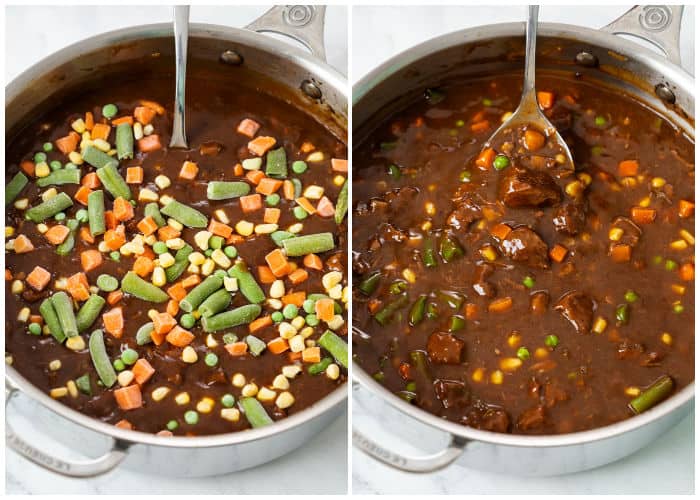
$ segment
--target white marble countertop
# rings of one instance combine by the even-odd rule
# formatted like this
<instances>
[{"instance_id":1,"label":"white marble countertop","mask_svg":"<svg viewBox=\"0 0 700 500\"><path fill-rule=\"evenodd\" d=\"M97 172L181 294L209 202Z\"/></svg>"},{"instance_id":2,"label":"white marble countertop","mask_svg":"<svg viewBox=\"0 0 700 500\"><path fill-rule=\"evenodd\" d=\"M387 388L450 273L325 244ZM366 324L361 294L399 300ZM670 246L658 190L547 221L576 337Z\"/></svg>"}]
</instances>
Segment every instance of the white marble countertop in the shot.
<instances>
[{"instance_id":1,"label":"white marble countertop","mask_svg":"<svg viewBox=\"0 0 700 500\"><path fill-rule=\"evenodd\" d=\"M610 494L691 493L694 489L694 414L691 414L662 438L624 460L594 470L563 476L544 478L518 478L500 474L486 473L455 465L433 474L411 474L398 471L377 462L355 448L351 451L353 494L441 494L458 493L481 494ZM356 81L382 62L396 54L432 37L472 26L502 22L522 21L526 14L525 6L511 7L425 7L403 6L399 7L355 7L353 11L352 80ZM408 428L408 418L381 402L366 395L358 397L353 390L353 425L366 433L371 430L372 436L391 449L413 454L439 451L440 443L445 443L445 435L414 421ZM619 6L567 7L543 6L540 10L540 20L598 27L607 24L629 8ZM682 28L681 55L684 67L693 74L694 9L686 7ZM415 447L404 440L409 431ZM371 415L382 415L379 419Z\"/></svg>"},{"instance_id":2,"label":"white marble countertop","mask_svg":"<svg viewBox=\"0 0 700 500\"><path fill-rule=\"evenodd\" d=\"M128 490L145 494L223 494L342 493L347 491L347 417L343 416L303 447L282 458L257 468L223 476L188 479L168 478L157 475L146 475L120 468L102 477L93 479L69 479L46 471L10 451L6 451L6 492L12 494L94 494ZM33 7L6 7L6 38L7 42L5 72L6 83L43 57L65 46L98 33L140 24L171 21L171 9L165 6L141 6L137 8L77 6L73 7ZM327 9L326 26L326 50L329 63L342 73L347 75L347 8L331 6ZM241 27L251 22L268 9L263 6L241 6L219 7L192 6L191 21ZM39 412L49 413L24 397L12 404L8 417L16 426L34 432L31 424L39 419ZM66 456L70 451L47 436L42 446L48 452ZM314 474L311 481L302 471L320 471L324 474ZM21 45L11 42L21 39ZM334 467L327 467L330 459ZM45 415L44 420L53 418Z\"/></svg>"}]
</instances>

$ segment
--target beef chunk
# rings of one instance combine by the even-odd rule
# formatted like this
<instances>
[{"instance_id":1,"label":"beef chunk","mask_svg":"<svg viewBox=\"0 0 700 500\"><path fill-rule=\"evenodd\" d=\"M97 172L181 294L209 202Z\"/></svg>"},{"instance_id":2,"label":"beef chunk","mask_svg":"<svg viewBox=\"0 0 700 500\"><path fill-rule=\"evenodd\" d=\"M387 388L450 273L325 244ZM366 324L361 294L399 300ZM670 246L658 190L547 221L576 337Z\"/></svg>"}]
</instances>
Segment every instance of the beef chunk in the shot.
<instances>
[{"instance_id":1,"label":"beef chunk","mask_svg":"<svg viewBox=\"0 0 700 500\"><path fill-rule=\"evenodd\" d=\"M453 199L454 210L447 216L446 224L457 230L466 230L470 224L483 216L481 211L483 200L473 193L468 192L459 192L456 198Z\"/></svg>"},{"instance_id":2,"label":"beef chunk","mask_svg":"<svg viewBox=\"0 0 700 500\"><path fill-rule=\"evenodd\" d=\"M559 232L572 236L576 235L584 228L586 220L585 208L581 204L571 203L566 203L557 209L553 218L553 222L555 229Z\"/></svg>"},{"instance_id":3,"label":"beef chunk","mask_svg":"<svg viewBox=\"0 0 700 500\"><path fill-rule=\"evenodd\" d=\"M545 409L541 405L524 411L518 418L517 423L517 427L521 430L529 430L541 428L545 422Z\"/></svg>"},{"instance_id":4,"label":"beef chunk","mask_svg":"<svg viewBox=\"0 0 700 500\"><path fill-rule=\"evenodd\" d=\"M569 321L578 333L588 333L591 328L595 306L594 301L584 293L577 291L567 292L553 307L557 310Z\"/></svg>"},{"instance_id":5,"label":"beef chunk","mask_svg":"<svg viewBox=\"0 0 700 500\"><path fill-rule=\"evenodd\" d=\"M538 234L528 227L522 226L512 230L500 244L502 251L514 261L523 263L531 267L544 269L549 267L548 248L546 243L540 238Z\"/></svg>"},{"instance_id":6,"label":"beef chunk","mask_svg":"<svg viewBox=\"0 0 700 500\"><path fill-rule=\"evenodd\" d=\"M444 408L449 408L457 406L464 406L469 403L468 393L464 383L460 381L441 379L437 379L434 383L434 388L437 399L441 401Z\"/></svg>"},{"instance_id":7,"label":"beef chunk","mask_svg":"<svg viewBox=\"0 0 700 500\"><path fill-rule=\"evenodd\" d=\"M506 411L500 407L492 405L486 405L480 403L473 406L468 413L461 418L460 422L464 425L482 430L504 433L508 431L510 424L510 418Z\"/></svg>"},{"instance_id":8,"label":"beef chunk","mask_svg":"<svg viewBox=\"0 0 700 500\"><path fill-rule=\"evenodd\" d=\"M561 199L561 193L559 187L550 175L545 172L521 168L512 168L504 175L501 178L499 186L499 198L509 207L536 207L558 203Z\"/></svg>"},{"instance_id":9,"label":"beef chunk","mask_svg":"<svg viewBox=\"0 0 700 500\"><path fill-rule=\"evenodd\" d=\"M434 332L429 336L427 347L428 354L431 362L439 364L458 364L461 362L462 352L464 346L464 342L449 333L441 332Z\"/></svg>"}]
</instances>

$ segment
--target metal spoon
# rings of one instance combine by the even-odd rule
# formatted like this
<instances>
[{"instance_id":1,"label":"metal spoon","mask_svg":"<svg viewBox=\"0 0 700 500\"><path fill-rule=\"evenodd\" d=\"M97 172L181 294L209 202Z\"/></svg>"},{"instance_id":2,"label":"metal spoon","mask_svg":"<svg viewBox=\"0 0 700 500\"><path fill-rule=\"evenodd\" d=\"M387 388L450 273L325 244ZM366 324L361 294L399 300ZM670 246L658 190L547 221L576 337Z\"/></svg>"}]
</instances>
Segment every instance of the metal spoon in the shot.
<instances>
[{"instance_id":1,"label":"metal spoon","mask_svg":"<svg viewBox=\"0 0 700 500\"><path fill-rule=\"evenodd\" d=\"M521 99L519 105L511 117L496 130L487 141L486 146L503 143L510 139L512 130L525 126L536 129L545 134L549 142L564 155L564 162L559 162L565 171L573 171L574 166L571 154L567 145L539 107L535 85L536 53L536 43L539 6L533 5L529 8L526 32L525 72Z\"/></svg>"},{"instance_id":2,"label":"metal spoon","mask_svg":"<svg viewBox=\"0 0 700 500\"><path fill-rule=\"evenodd\" d=\"M173 124L173 129L170 143L170 147L175 148L188 148L185 127L185 91L188 38L189 6L174 6L174 33L175 43L176 77L175 98Z\"/></svg>"}]
</instances>

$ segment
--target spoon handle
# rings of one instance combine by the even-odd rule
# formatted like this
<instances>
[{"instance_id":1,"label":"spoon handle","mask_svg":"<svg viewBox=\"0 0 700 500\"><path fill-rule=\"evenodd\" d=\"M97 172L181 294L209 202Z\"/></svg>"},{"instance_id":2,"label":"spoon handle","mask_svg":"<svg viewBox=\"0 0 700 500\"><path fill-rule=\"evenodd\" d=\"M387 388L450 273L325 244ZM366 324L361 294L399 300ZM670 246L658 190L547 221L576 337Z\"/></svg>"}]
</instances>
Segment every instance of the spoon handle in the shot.
<instances>
[{"instance_id":1,"label":"spoon handle","mask_svg":"<svg viewBox=\"0 0 700 500\"><path fill-rule=\"evenodd\" d=\"M524 78L522 99L523 101L535 94L535 80L536 58L536 45L539 5L530 5L528 8L528 19L526 27L526 40L525 63L525 74Z\"/></svg>"},{"instance_id":2,"label":"spoon handle","mask_svg":"<svg viewBox=\"0 0 700 500\"><path fill-rule=\"evenodd\" d=\"M173 129L170 143L170 147L181 148L188 148L185 127L185 92L188 37L189 13L190 6L174 6L174 13L175 56L176 62L176 76L175 99L173 123Z\"/></svg>"}]
</instances>

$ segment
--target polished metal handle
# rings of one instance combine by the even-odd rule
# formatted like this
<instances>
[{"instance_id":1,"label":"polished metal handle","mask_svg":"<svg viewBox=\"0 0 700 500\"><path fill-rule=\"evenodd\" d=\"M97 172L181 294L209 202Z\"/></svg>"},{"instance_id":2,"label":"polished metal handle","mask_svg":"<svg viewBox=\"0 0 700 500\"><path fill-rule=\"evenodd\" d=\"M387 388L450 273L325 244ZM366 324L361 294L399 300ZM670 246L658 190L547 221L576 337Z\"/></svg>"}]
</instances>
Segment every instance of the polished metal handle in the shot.
<instances>
[{"instance_id":1,"label":"polished metal handle","mask_svg":"<svg viewBox=\"0 0 700 500\"><path fill-rule=\"evenodd\" d=\"M681 21L684 7L680 5L671 5L667 6L636 6L626 12L622 16L600 29L615 34L624 34L640 38L654 45L663 51L667 58L676 65L681 66L680 49L680 39Z\"/></svg>"},{"instance_id":2,"label":"polished metal handle","mask_svg":"<svg viewBox=\"0 0 700 500\"><path fill-rule=\"evenodd\" d=\"M275 6L245 28L258 32L269 32L283 35L295 40L305 46L313 55L326 62L324 38L325 6L321 5L293 5L291 6Z\"/></svg>"},{"instance_id":3,"label":"polished metal handle","mask_svg":"<svg viewBox=\"0 0 700 500\"><path fill-rule=\"evenodd\" d=\"M79 461L65 460L54 456L38 449L14 432L7 419L7 411L10 400L20 392L6 382L6 419L5 423L6 433L6 446L13 450L28 460L46 469L68 477L84 478L97 476L107 473L119 465L127 456L128 444L113 439L110 450L100 457L93 459Z\"/></svg>"},{"instance_id":4,"label":"polished metal handle","mask_svg":"<svg viewBox=\"0 0 700 500\"><path fill-rule=\"evenodd\" d=\"M185 117L185 98L186 76L189 23L189 6L174 6L174 30L176 69L175 98L172 137L171 135L170 147L177 148L187 148Z\"/></svg>"}]
</instances>

